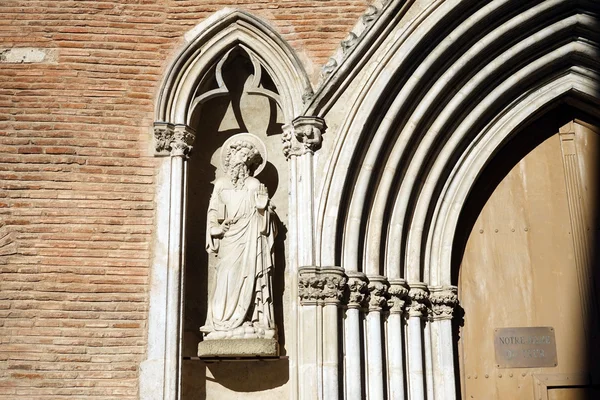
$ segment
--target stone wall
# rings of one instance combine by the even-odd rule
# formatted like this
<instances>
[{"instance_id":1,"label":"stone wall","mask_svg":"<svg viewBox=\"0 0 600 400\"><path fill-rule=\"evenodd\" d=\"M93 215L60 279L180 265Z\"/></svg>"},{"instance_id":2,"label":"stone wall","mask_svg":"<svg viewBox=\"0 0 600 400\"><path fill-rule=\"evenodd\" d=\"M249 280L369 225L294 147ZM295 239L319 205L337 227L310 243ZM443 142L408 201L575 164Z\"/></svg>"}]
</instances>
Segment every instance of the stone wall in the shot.
<instances>
[{"instance_id":1,"label":"stone wall","mask_svg":"<svg viewBox=\"0 0 600 400\"><path fill-rule=\"evenodd\" d=\"M80 398L95 396L105 399L133 399L138 397L138 368L146 350L147 304L155 209L155 177L157 164L151 142L155 99L162 76L188 30L215 11L228 6L242 7L270 23L294 48L316 82L319 70L367 6L368 1L211 1L136 1L65 1L13 1L0 4L3 19L0 30L0 398Z\"/></svg>"}]
</instances>

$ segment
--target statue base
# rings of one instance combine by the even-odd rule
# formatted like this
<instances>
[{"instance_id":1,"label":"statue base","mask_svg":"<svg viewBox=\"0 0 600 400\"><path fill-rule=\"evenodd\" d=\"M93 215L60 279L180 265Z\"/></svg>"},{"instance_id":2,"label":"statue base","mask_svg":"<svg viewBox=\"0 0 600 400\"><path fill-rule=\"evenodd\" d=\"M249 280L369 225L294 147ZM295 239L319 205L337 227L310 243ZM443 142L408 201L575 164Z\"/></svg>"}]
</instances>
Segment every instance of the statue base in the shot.
<instances>
[{"instance_id":1,"label":"statue base","mask_svg":"<svg viewBox=\"0 0 600 400\"><path fill-rule=\"evenodd\" d=\"M279 346L276 339L222 339L220 340L204 340L198 344L198 357L256 357L279 356Z\"/></svg>"}]
</instances>

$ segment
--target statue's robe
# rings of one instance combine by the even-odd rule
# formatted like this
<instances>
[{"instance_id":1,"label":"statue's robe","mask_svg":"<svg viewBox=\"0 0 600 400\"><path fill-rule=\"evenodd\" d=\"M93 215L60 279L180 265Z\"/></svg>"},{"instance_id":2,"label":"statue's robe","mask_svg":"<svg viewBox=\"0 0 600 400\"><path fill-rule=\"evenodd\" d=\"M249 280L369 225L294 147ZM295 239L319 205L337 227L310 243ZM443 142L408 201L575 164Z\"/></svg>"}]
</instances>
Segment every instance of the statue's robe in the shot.
<instances>
[{"instance_id":1,"label":"statue's robe","mask_svg":"<svg viewBox=\"0 0 600 400\"><path fill-rule=\"evenodd\" d=\"M269 209L259 211L256 206L255 194L261 185L256 178L248 177L241 188L236 189L228 178L220 178L215 181L215 186L210 200L207 219L207 228L206 247L209 252L217 253L216 275L210 290L206 324L200 329L206 333L217 331L231 331L249 321L267 330L275 329L272 300L271 273L273 266L271 251L273 247L275 232L273 228ZM229 229L221 239L210 236L210 229L219 225L219 221L226 218L231 221Z\"/></svg>"}]
</instances>

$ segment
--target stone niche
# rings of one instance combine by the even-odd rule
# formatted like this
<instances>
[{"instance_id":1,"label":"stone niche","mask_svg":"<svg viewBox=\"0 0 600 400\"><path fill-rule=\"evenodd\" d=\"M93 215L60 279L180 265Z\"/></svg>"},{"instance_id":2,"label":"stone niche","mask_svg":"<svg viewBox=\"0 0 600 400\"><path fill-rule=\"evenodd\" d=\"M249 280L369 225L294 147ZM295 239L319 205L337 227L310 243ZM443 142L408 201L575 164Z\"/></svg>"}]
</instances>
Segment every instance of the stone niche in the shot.
<instances>
[{"instance_id":1,"label":"stone niche","mask_svg":"<svg viewBox=\"0 0 600 400\"><path fill-rule=\"evenodd\" d=\"M248 49L240 45L227 52L199 82L191 127L196 130L196 141L188 162L187 210L185 220L185 253L184 320L182 354L184 360L182 370L182 398L186 400L214 398L225 399L287 397L289 372L286 354L287 313L289 301L286 283L286 231L288 208L288 168L281 144L283 117L277 102L278 94L277 88L255 55ZM208 253L205 247L207 234L207 212L215 181L224 175L221 163L221 148L227 140L240 133L252 133L266 146L267 161L257 179L266 186L271 202L275 207L276 216L272 222L278 230L273 245L272 297L275 323L277 330L275 340L245 339L204 340L200 329L206 322L210 289L216 277L217 255ZM284 356L279 358L273 357L268 361L257 361L257 355ZM222 360L215 362L215 357L198 359L198 348L202 356L221 356ZM243 357L234 362L232 356Z\"/></svg>"}]
</instances>

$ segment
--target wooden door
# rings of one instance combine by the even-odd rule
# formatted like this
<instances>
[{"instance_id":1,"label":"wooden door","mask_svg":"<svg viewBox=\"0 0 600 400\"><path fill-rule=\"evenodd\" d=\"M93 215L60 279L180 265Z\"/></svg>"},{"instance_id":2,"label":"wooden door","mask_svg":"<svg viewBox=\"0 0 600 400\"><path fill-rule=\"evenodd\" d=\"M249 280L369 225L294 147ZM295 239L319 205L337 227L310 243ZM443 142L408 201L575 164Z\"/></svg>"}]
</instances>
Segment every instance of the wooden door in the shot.
<instances>
[{"instance_id":1,"label":"wooden door","mask_svg":"<svg viewBox=\"0 0 600 400\"><path fill-rule=\"evenodd\" d=\"M595 336L596 296L593 289L593 242L598 226L596 217L598 180L599 130L595 126L574 119L558 129L551 124L532 125L530 129L553 129L515 164L508 168L483 205L473 211L478 213L465 245L459 273L459 296L464 312L464 326L460 329L459 350L462 399L559 400L583 400L600 399L600 392L594 392L590 373L595 361L592 354L596 344ZM551 327L555 335L557 365L546 367L499 368L495 354L494 329L513 327Z\"/></svg>"}]
</instances>

